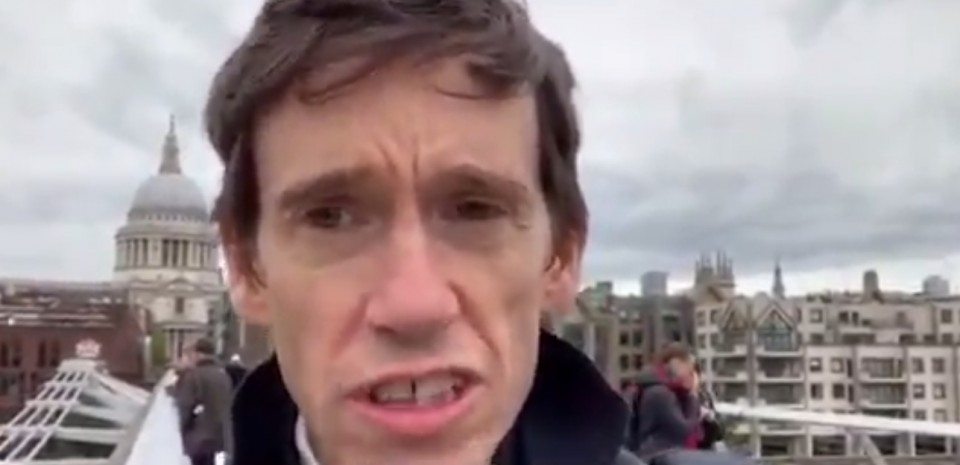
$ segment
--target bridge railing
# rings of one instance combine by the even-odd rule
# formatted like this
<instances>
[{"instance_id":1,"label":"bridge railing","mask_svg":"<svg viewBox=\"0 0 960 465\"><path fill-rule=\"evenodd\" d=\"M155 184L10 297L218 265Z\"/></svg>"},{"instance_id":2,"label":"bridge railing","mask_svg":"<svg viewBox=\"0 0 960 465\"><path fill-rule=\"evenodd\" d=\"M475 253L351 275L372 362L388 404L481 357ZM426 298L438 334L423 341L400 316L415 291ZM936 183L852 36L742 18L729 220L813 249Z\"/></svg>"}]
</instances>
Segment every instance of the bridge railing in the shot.
<instances>
[{"instance_id":1,"label":"bridge railing","mask_svg":"<svg viewBox=\"0 0 960 465\"><path fill-rule=\"evenodd\" d=\"M751 406L746 403L718 403L715 408L720 415L738 420L734 433L742 438L744 433L750 438L748 449L756 455L760 455L762 438L775 439L791 439L808 436L810 441L816 441L814 434L805 434L804 430L824 432L835 431L821 439L840 439L840 448L848 448L846 455L828 456L816 455L812 449L802 453L789 452L783 457L760 457L763 463L815 464L834 463L840 464L867 463L877 465L912 464L960 464L960 452L955 444L960 438L960 423L885 417L861 414L820 412L771 406ZM942 451L920 455L918 443L922 439L943 438L938 444ZM888 449L885 455L876 441L881 441ZM765 428L765 433L758 432ZM815 447L812 442L808 447Z\"/></svg>"},{"instance_id":2,"label":"bridge railing","mask_svg":"<svg viewBox=\"0 0 960 465\"><path fill-rule=\"evenodd\" d=\"M147 405L140 413L112 454L108 462L109 465L190 465L184 453L181 441L178 414L172 397L168 392L168 387L175 381L175 374L170 370L164 375L151 392Z\"/></svg>"}]
</instances>

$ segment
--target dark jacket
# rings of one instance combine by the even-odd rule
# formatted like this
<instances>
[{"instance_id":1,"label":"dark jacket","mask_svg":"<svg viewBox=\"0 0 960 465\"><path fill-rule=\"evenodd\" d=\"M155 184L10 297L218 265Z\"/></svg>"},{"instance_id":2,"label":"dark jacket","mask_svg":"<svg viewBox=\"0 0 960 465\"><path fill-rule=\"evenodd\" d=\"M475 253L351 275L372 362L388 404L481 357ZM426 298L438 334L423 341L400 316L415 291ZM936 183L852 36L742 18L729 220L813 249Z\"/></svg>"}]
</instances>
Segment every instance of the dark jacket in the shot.
<instances>
[{"instance_id":1,"label":"dark jacket","mask_svg":"<svg viewBox=\"0 0 960 465\"><path fill-rule=\"evenodd\" d=\"M240 385L247 373L247 370L239 363L233 362L229 362L225 368L227 373L230 378L232 386L235 389L239 388Z\"/></svg>"},{"instance_id":2,"label":"dark jacket","mask_svg":"<svg viewBox=\"0 0 960 465\"><path fill-rule=\"evenodd\" d=\"M220 451L231 450L233 446L232 440L231 419L232 384L228 375L218 361L212 357L199 359L194 367L180 371L174 389L174 394L179 414L181 430L185 450L190 457L208 455Z\"/></svg>"},{"instance_id":3,"label":"dark jacket","mask_svg":"<svg viewBox=\"0 0 960 465\"><path fill-rule=\"evenodd\" d=\"M713 412L712 418L704 418L701 423L702 435L698 444L698 448L704 450L713 450L717 444L725 439L725 427L720 418L716 413L715 404L713 397L709 392L701 391L699 398L701 406Z\"/></svg>"},{"instance_id":4,"label":"dark jacket","mask_svg":"<svg viewBox=\"0 0 960 465\"><path fill-rule=\"evenodd\" d=\"M702 436L701 429L700 404L697 395L687 389L664 367L655 365L643 371L638 379L636 396L631 403L630 425L628 429L628 448L634 451L641 457L648 458L672 449L697 449Z\"/></svg>"},{"instance_id":5,"label":"dark jacket","mask_svg":"<svg viewBox=\"0 0 960 465\"><path fill-rule=\"evenodd\" d=\"M541 333L539 359L533 387L512 429L499 446L493 463L500 465L643 465L636 457L621 448L628 413L624 402L596 369L591 361L579 351L551 334ZM298 415L297 410L281 379L276 359L273 357L250 373L237 393L233 408L235 447L232 456L234 465L301 465L294 441L294 425Z\"/></svg>"}]
</instances>

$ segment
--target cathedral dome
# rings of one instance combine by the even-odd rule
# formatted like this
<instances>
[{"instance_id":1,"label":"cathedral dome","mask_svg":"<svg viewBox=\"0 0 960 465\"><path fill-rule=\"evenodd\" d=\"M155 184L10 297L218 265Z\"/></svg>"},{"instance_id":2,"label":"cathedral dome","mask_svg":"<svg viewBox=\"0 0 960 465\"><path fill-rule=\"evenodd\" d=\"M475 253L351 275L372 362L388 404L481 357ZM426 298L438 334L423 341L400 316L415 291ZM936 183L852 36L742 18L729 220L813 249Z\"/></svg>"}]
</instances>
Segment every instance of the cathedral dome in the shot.
<instances>
[{"instance_id":1,"label":"cathedral dome","mask_svg":"<svg viewBox=\"0 0 960 465\"><path fill-rule=\"evenodd\" d=\"M179 158L179 149L174 122L171 118L170 127L164 142L162 159L159 172L144 181L136 190L128 215L128 219L144 219L148 218L171 219L175 218L196 221L208 221L209 211L202 190L196 182L183 174Z\"/></svg>"}]
</instances>

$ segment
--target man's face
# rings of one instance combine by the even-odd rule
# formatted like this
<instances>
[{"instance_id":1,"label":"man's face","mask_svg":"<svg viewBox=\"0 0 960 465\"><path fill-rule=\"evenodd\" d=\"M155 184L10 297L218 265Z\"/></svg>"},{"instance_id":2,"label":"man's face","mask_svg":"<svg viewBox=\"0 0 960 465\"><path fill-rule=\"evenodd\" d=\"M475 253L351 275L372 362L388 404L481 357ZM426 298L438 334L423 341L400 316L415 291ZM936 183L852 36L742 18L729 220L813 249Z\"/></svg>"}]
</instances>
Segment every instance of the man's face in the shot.
<instances>
[{"instance_id":1,"label":"man's face","mask_svg":"<svg viewBox=\"0 0 960 465\"><path fill-rule=\"evenodd\" d=\"M485 463L513 421L531 385L537 354L539 320L543 309L566 308L576 291L581 248L575 244L572 262L554 262L551 222L538 180L536 107L530 94L499 101L455 98L438 91L474 91L458 60L424 68L390 68L324 105L303 104L291 96L264 118L257 131L255 148L262 213L255 245L255 263L263 282L260 287L238 273L236 248L228 251L234 296L246 318L269 325L286 385L304 416L322 463L410 463L437 465Z\"/></svg>"}]
</instances>

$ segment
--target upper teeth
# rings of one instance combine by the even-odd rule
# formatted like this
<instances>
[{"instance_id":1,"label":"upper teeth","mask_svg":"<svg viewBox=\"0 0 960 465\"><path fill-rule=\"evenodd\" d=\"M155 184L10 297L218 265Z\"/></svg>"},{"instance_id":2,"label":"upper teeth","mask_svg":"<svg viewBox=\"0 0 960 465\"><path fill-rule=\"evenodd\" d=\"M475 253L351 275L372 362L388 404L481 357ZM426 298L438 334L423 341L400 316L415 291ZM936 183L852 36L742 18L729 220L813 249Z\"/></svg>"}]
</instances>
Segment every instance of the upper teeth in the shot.
<instances>
[{"instance_id":1,"label":"upper teeth","mask_svg":"<svg viewBox=\"0 0 960 465\"><path fill-rule=\"evenodd\" d=\"M427 403L433 401L446 401L452 398L459 383L458 379L454 376L440 374L415 379L399 380L379 385L373 389L372 396L375 401L384 403L399 402Z\"/></svg>"}]
</instances>

